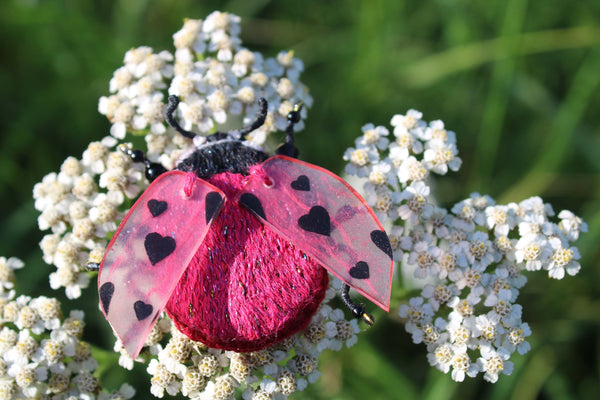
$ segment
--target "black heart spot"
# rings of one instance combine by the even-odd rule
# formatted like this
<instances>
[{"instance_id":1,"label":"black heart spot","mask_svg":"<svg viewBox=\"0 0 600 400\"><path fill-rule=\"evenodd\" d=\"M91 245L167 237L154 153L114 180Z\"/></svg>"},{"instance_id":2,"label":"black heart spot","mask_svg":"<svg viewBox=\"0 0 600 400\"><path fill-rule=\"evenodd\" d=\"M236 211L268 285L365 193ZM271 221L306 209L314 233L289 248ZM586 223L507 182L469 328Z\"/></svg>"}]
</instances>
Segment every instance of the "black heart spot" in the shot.
<instances>
[{"instance_id":1,"label":"black heart spot","mask_svg":"<svg viewBox=\"0 0 600 400\"><path fill-rule=\"evenodd\" d=\"M206 222L207 224L211 221L215 214L219 211L222 205L223 201L221 196L218 192L214 191L208 193L205 198L205 210Z\"/></svg>"},{"instance_id":2,"label":"black heart spot","mask_svg":"<svg viewBox=\"0 0 600 400\"><path fill-rule=\"evenodd\" d=\"M385 231L377 230L373 230L370 235L372 242L382 251L387 255L393 260L393 253L389 239Z\"/></svg>"},{"instance_id":3,"label":"black heart spot","mask_svg":"<svg viewBox=\"0 0 600 400\"><path fill-rule=\"evenodd\" d=\"M240 196L239 203L247 208L255 214L262 218L264 220L266 220L265 212L259 199L254 195L250 193L245 193Z\"/></svg>"},{"instance_id":4,"label":"black heart spot","mask_svg":"<svg viewBox=\"0 0 600 400\"><path fill-rule=\"evenodd\" d=\"M136 301L134 304L134 310L138 321L140 321L146 318L150 315L151 315L153 310L153 306L150 304L145 303L142 301Z\"/></svg>"},{"instance_id":5,"label":"black heart spot","mask_svg":"<svg viewBox=\"0 0 600 400\"><path fill-rule=\"evenodd\" d=\"M102 307L105 313L108 314L111 301L115 288L113 282L106 282L100 287L99 292L99 296L101 301Z\"/></svg>"},{"instance_id":6,"label":"black heart spot","mask_svg":"<svg viewBox=\"0 0 600 400\"><path fill-rule=\"evenodd\" d=\"M296 180L291 183L291 188L295 190L302 191L310 191L310 182L308 177L304 175L300 175Z\"/></svg>"},{"instance_id":7,"label":"black heart spot","mask_svg":"<svg viewBox=\"0 0 600 400\"><path fill-rule=\"evenodd\" d=\"M312 232L323 235L328 236L330 235L331 225L330 218L329 214L325 208L321 206L313 206L310 210L308 214L301 216L298 220L298 224L300 228L307 231Z\"/></svg>"},{"instance_id":8,"label":"black heart spot","mask_svg":"<svg viewBox=\"0 0 600 400\"><path fill-rule=\"evenodd\" d=\"M164 212L167 208L167 202L165 201L160 201L153 199L152 199L148 201L147 205L153 217L156 217Z\"/></svg>"},{"instance_id":9,"label":"black heart spot","mask_svg":"<svg viewBox=\"0 0 600 400\"><path fill-rule=\"evenodd\" d=\"M168 236L164 237L157 233L154 232L147 235L144 243L147 254L150 261L152 265L154 265L165 258L173 252L176 246L173 238Z\"/></svg>"},{"instance_id":10,"label":"black heart spot","mask_svg":"<svg viewBox=\"0 0 600 400\"><path fill-rule=\"evenodd\" d=\"M369 270L369 266L366 262L362 261L359 261L355 266L351 268L349 272L351 277L352 277L356 279L368 279L370 275Z\"/></svg>"}]
</instances>

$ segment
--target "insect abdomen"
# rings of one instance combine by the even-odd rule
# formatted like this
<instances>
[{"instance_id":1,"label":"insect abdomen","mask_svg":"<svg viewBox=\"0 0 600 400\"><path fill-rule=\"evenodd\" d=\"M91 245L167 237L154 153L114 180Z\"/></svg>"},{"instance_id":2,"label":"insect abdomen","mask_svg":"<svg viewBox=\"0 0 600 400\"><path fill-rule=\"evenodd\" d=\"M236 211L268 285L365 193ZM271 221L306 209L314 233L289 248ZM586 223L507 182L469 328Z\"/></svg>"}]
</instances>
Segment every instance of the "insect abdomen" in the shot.
<instances>
[{"instance_id":1,"label":"insect abdomen","mask_svg":"<svg viewBox=\"0 0 600 400\"><path fill-rule=\"evenodd\" d=\"M226 193L228 199L173 293L166 309L180 331L193 339L215 348L247 352L261 349L286 338L306 327L324 297L328 282L327 272L290 243L268 229L247 210L240 207L232 201L242 188L244 178L241 174L221 173L207 180Z\"/></svg>"}]
</instances>

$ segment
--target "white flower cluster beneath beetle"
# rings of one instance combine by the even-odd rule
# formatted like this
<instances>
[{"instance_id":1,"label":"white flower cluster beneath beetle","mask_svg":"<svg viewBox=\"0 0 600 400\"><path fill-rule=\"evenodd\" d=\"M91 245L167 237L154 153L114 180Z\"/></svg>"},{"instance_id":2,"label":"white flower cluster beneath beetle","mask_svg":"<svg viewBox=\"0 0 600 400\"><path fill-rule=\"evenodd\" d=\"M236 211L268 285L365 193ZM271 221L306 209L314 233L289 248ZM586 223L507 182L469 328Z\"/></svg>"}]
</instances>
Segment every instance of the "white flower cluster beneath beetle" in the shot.
<instances>
[{"instance_id":1,"label":"white flower cluster beneath beetle","mask_svg":"<svg viewBox=\"0 0 600 400\"><path fill-rule=\"evenodd\" d=\"M145 135L147 141L159 146L169 142L173 132L168 131L164 118L167 95L176 94L181 100L178 110L178 117L183 128L201 134L214 133L218 128L222 131L237 129L253 120L258 109L257 99L262 96L268 101L269 111L265 124L250 134L248 139L258 145L263 145L269 133L285 129L288 114L296 104L302 103L310 108L312 101L307 89L299 80L303 67L302 61L294 57L291 51L279 53L275 58L264 58L261 53L251 51L243 47L239 36L241 32L240 17L229 13L213 12L203 20L186 20L181 30L173 35L175 52L162 51L156 55L150 47L145 46L132 49L126 53L123 66L116 70L110 82L111 95L100 97L99 111L112 122L111 135L120 140L124 139L127 132ZM151 148L148 157L154 161L161 148L154 152ZM303 129L302 121L295 126L297 130ZM300 117L305 118L307 110L303 109Z\"/></svg>"},{"instance_id":2,"label":"white flower cluster beneath beetle","mask_svg":"<svg viewBox=\"0 0 600 400\"><path fill-rule=\"evenodd\" d=\"M148 353L154 356L150 360L147 370L151 376L151 393L157 397L162 397L166 394L173 396L179 393L191 399L207 399L223 400L235 397L247 400L266 399L285 399L294 392L304 390L309 383L313 383L322 375L318 369L318 361L322 352L326 350L340 351L344 346L349 347L355 344L360 330L356 319L346 320L344 312L340 309L333 309L328 303L334 297L341 287L341 282L333 278L324 300L308 327L304 330L277 344L259 351L248 353L239 353L209 348L199 342L194 342L178 331L166 317L161 318L153 329L145 344L142 354ZM114 349L121 352L120 364L129 369L133 368L133 361L128 357L118 340Z\"/></svg>"},{"instance_id":3,"label":"white flower cluster beneath beetle","mask_svg":"<svg viewBox=\"0 0 600 400\"><path fill-rule=\"evenodd\" d=\"M71 311L69 317L63 318L60 302L56 299L43 296L33 298L21 295L15 298L13 269L22 268L23 264L19 259L0 257L0 400L17 399L45 399L49 400L68 399L97 399L101 400L120 399L131 399L134 395L134 389L125 383L119 391L111 393L102 392L102 388L97 378L93 375L98 365L97 361L93 358L90 345L80 340L84 330L83 311Z\"/></svg>"},{"instance_id":4,"label":"white flower cluster beneath beetle","mask_svg":"<svg viewBox=\"0 0 600 400\"><path fill-rule=\"evenodd\" d=\"M527 281L523 271L545 270L551 278L562 279L566 274L575 275L580 269L578 249L571 245L588 226L570 211L561 211L556 218L551 206L538 197L533 197L518 204L497 205L492 198L475 193L447 210L436 205L427 179L430 173L444 174L450 169L456 171L460 168L455 133L446 130L442 121L424 122L420 112L411 110L406 114L392 117L393 135L385 127L368 124L363 127L363 135L356 140L356 146L347 150L343 158L348 161L346 172L366 179L364 186L367 198L378 216L389 225L388 231L395 260L402 264L402 274L422 288L421 294L400 307L399 313L415 343L422 343L427 347L429 363L445 373L452 371L452 378L457 381L483 373L486 380L494 383L500 374L511 374L513 365L509 358L515 351L523 355L531 348L526 339L531 333L529 326L521 320L522 306L516 303L519 291Z\"/></svg>"}]
</instances>

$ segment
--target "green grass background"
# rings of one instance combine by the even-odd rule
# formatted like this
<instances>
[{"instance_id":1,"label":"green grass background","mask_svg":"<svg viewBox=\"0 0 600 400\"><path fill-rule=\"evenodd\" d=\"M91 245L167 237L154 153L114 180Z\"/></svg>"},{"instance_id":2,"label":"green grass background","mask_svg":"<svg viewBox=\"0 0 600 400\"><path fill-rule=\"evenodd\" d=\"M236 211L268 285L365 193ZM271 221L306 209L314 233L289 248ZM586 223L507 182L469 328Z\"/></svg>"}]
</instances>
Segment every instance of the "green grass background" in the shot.
<instances>
[{"instance_id":1,"label":"green grass background","mask_svg":"<svg viewBox=\"0 0 600 400\"><path fill-rule=\"evenodd\" d=\"M493 385L478 379L459 384L427 365L424 347L414 345L392 313L359 338L359 345L339 353L326 352L321 360L322 379L294 398L363 399L593 399L599 393L600 317L598 243L600 232L599 180L600 174L600 1L469 0L277 1L108 0L82 1L5 0L0 3L0 215L0 255L21 257L28 267L17 275L20 293L64 296L48 289L47 276L54 268L44 264L37 244L41 238L31 197L32 186L70 155L79 157L89 142L107 135L110 123L96 111L98 98L108 93L108 82L128 48L147 44L157 50L173 50L171 35L180 28L183 18L202 18L213 10L231 11L243 17L243 45L271 56L283 49L293 49L307 67L302 77L315 99L304 131L298 138L302 158L339 172L343 167L342 155L367 121L388 126L391 115L415 108L423 112L425 120L442 119L457 135L463 166L460 171L438 180L438 199L449 205L476 191L489 194L500 202L518 201L539 194L558 211L567 207L585 219L590 228L580 241L582 272L558 282L547 278L543 273L532 274L518 301L524 305L523 319L532 325L532 351L524 356L514 355L515 372ZM88 328L85 338L108 348L113 341L97 308L97 295L91 287L82 298L64 306L86 310ZM100 371L108 387L127 380L138 388L138 398L148 398L148 378L141 366L130 372L117 368ZM412 294L395 285L394 304Z\"/></svg>"}]
</instances>

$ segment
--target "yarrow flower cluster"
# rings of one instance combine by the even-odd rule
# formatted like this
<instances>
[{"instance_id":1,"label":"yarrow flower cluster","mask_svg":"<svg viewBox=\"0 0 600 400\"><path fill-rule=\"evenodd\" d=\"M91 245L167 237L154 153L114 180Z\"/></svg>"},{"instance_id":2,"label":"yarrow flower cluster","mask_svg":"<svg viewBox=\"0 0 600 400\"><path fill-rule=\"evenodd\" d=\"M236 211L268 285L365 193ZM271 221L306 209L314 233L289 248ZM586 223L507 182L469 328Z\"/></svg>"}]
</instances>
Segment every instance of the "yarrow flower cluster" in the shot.
<instances>
[{"instance_id":1,"label":"yarrow flower cluster","mask_svg":"<svg viewBox=\"0 0 600 400\"><path fill-rule=\"evenodd\" d=\"M261 96L268 101L269 111L265 124L250 134L248 140L257 145L264 145L269 132L285 130L288 114L296 103L302 103L309 107L313 102L307 89L299 80L303 67L302 61L294 57L292 51L279 53L275 58L264 58L261 54L242 47L240 37L240 17L228 13L214 12L202 20L186 20L181 30L173 35L175 50L174 54L164 50L156 55L150 47L135 48L127 52L124 59L125 65L116 70L110 82L110 96L101 97L98 110L112 122L111 135L117 139L124 139L126 132L143 134L148 145L148 157L153 160L162 154L161 163L172 169L175 159L168 160L164 153L168 153L173 139L172 132L167 131L164 116L166 94L180 96L179 115L183 128L203 134L214 133L218 127L223 128L233 116L243 116L243 123L247 123L253 119L258 109L257 99ZM238 117L228 127L240 127L242 123ZM302 130L303 121L296 126ZM304 109L301 118L307 116Z\"/></svg>"},{"instance_id":2,"label":"yarrow flower cluster","mask_svg":"<svg viewBox=\"0 0 600 400\"><path fill-rule=\"evenodd\" d=\"M249 144L267 146L266 140L269 133L285 128L287 115L297 102L309 106L313 103L307 89L299 80L304 64L290 52L280 52L276 58L264 59L262 55L242 47L240 37L240 18L228 13L214 12L204 20L186 20L181 30L174 34L175 55L165 51L155 54L150 47L134 48L126 53L123 66L116 70L109 86L111 95L101 97L98 110L111 121L110 137L91 143L80 159L71 156L65 160L59 172L47 175L33 189L36 209L41 212L38 222L41 231L52 230L40 243L46 262L58 268L50 277L51 288L64 287L68 298L78 298L90 282L84 267L88 262L100 262L109 239L135 198L149 185L143 176L143 165L132 163L129 157L114 148L119 143L125 143L126 134L143 136L146 143L146 158L172 169L180 158L193 144L191 140L168 128L164 120L165 99L168 94L177 94L181 100L178 110L182 127L199 133L194 144L201 144L206 134L214 133L217 129L228 130L225 126L240 127L255 117L258 97L267 98L269 110L265 124L247 136ZM305 118L307 110L304 106L300 117ZM304 124L301 120L295 127L300 130ZM244 120L227 120L242 115Z\"/></svg>"},{"instance_id":3,"label":"yarrow flower cluster","mask_svg":"<svg viewBox=\"0 0 600 400\"><path fill-rule=\"evenodd\" d=\"M510 374L514 365L508 358L516 351L522 355L531 349L526 339L531 333L529 326L521 320L522 306L516 303L519 291L527 281L523 271L546 270L551 278L562 279L566 274L575 275L580 269L578 249L571 245L588 226L570 211L560 211L557 222L551 220L555 215L551 206L538 197L533 197L518 204L497 205L491 197L476 193L447 210L436 205L427 179L431 173L442 175L460 168L455 132L446 130L443 121L424 122L420 112L410 109L406 115L397 115L392 118L393 136L385 127L368 124L363 127L363 134L345 154L346 173L368 179L363 187L368 200L378 216L390 226L388 230L395 260L401 263L403 273L422 283L421 294L400 307L399 314L414 342L427 345L429 363L445 373L452 371L452 378L458 382L483 372L485 380L495 382L500 374Z\"/></svg>"},{"instance_id":4,"label":"yarrow flower cluster","mask_svg":"<svg viewBox=\"0 0 600 400\"><path fill-rule=\"evenodd\" d=\"M93 358L90 345L81 340L84 328L83 311L71 311L69 317L63 318L60 302L56 299L43 296L35 298L21 295L17 297L14 288L14 269L23 267L23 263L17 259L0 257L0 399L96 399L131 399L134 395L134 389L125 383L119 391L110 393L104 392L97 378L93 375L98 365L97 361Z\"/></svg>"},{"instance_id":5,"label":"yarrow flower cluster","mask_svg":"<svg viewBox=\"0 0 600 400\"><path fill-rule=\"evenodd\" d=\"M304 64L290 52L282 52L275 58L264 59L262 55L242 47L240 37L240 18L228 13L214 12L204 20L186 20L181 30L174 35L175 55L165 51L155 54L150 47L134 48L125 54L125 65L116 70L110 82L110 96L100 98L98 110L112 122L109 136L98 142L91 143L80 159L71 156L65 160L59 173L51 173L33 188L36 209L41 212L38 222L41 231L51 229L52 233L45 236L40 244L46 263L56 266L57 271L50 275L50 283L53 289L64 287L69 298L78 298L90 280L83 267L89 262L99 262L110 237L135 197L148 185L142 174L143 166L134 163L114 146L125 139L127 133L144 136L147 147L146 156L170 169L174 167L178 160L192 145L192 141L167 128L164 119L165 99L168 94L176 94L181 98L179 119L184 128L197 130L198 134L209 134L224 126L232 116L243 115L243 121L235 121L229 125L238 127L255 117L258 97L267 98L269 110L265 124L247 136L250 144L265 145L268 133L285 129L287 115L297 102L309 106L313 103L307 89L299 80ZM200 144L205 137L197 135L195 144ZM306 106L300 114L303 119L306 115ZM300 130L303 124L301 120L296 126Z\"/></svg>"}]
</instances>

